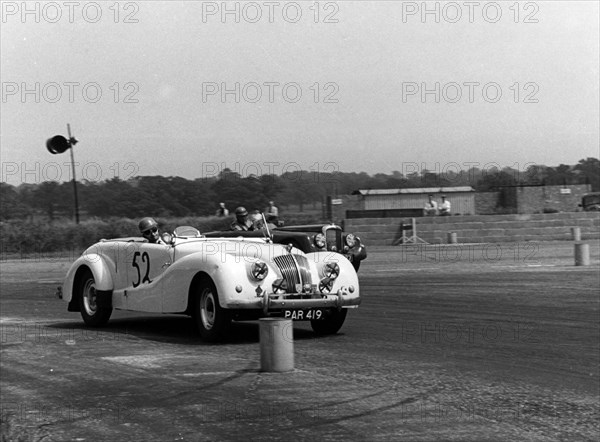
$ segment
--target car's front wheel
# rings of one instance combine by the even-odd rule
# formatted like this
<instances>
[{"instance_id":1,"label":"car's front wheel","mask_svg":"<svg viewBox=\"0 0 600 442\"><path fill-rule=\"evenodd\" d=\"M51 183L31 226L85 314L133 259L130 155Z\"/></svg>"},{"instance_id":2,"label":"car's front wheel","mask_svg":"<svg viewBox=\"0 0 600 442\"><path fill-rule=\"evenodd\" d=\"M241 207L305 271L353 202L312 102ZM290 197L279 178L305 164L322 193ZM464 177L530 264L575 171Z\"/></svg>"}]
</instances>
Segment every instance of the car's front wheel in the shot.
<instances>
[{"instance_id":1,"label":"car's front wheel","mask_svg":"<svg viewBox=\"0 0 600 442\"><path fill-rule=\"evenodd\" d=\"M325 319L315 320L311 320L311 326L314 332L319 335L326 335L333 334L337 333L342 326L345 320L347 313L347 309L344 308L339 310L333 310Z\"/></svg>"},{"instance_id":2,"label":"car's front wheel","mask_svg":"<svg viewBox=\"0 0 600 442\"><path fill-rule=\"evenodd\" d=\"M78 295L81 315L84 321L88 326L99 327L105 325L108 321L112 313L112 308L106 307L100 307L97 302L96 286L94 276L90 270L86 270L80 280L79 291Z\"/></svg>"},{"instance_id":3,"label":"car's front wheel","mask_svg":"<svg viewBox=\"0 0 600 442\"><path fill-rule=\"evenodd\" d=\"M228 311L220 306L217 291L212 281L203 281L199 286L198 294L195 298L195 303L193 312L193 316L202 339L206 341L213 342L221 340L227 335L231 322L231 317Z\"/></svg>"}]
</instances>

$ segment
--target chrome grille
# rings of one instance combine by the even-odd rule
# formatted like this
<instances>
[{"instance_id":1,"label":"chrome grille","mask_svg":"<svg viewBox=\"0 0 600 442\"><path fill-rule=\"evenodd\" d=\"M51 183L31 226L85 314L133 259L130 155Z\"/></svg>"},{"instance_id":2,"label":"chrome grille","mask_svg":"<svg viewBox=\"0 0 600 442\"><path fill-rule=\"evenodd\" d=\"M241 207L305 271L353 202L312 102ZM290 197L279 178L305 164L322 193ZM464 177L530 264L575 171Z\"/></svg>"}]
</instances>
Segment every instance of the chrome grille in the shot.
<instances>
[{"instance_id":1,"label":"chrome grille","mask_svg":"<svg viewBox=\"0 0 600 442\"><path fill-rule=\"evenodd\" d=\"M327 246L327 250L331 250L335 247L335 251L339 251L343 248L342 241L342 233L339 229L331 228L325 231L326 240Z\"/></svg>"},{"instance_id":2,"label":"chrome grille","mask_svg":"<svg viewBox=\"0 0 600 442\"><path fill-rule=\"evenodd\" d=\"M299 267L300 274L303 284L312 284L312 279L308 262L308 260L305 256L299 255L294 255Z\"/></svg>"},{"instance_id":3,"label":"chrome grille","mask_svg":"<svg viewBox=\"0 0 600 442\"><path fill-rule=\"evenodd\" d=\"M288 254L286 255L276 256L274 260L281 272L287 286L286 293L296 293L296 286L299 284L311 284L312 280L309 269L307 258L301 255L294 255Z\"/></svg>"}]
</instances>

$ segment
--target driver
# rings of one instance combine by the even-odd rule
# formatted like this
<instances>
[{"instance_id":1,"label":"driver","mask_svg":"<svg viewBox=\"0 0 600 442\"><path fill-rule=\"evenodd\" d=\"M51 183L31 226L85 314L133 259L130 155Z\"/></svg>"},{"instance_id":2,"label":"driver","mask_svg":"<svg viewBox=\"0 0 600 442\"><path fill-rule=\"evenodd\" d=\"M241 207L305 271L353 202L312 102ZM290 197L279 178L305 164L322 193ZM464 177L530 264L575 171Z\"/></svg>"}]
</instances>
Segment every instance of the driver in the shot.
<instances>
[{"instance_id":1,"label":"driver","mask_svg":"<svg viewBox=\"0 0 600 442\"><path fill-rule=\"evenodd\" d=\"M158 244L165 244L160 237L158 228L158 224L152 217L146 217L141 219L138 225L140 231L143 237L148 240L149 243Z\"/></svg>"},{"instance_id":2,"label":"driver","mask_svg":"<svg viewBox=\"0 0 600 442\"><path fill-rule=\"evenodd\" d=\"M237 207L235 211L236 219L231 225L231 230L238 231L245 231L254 230L254 225L252 221L248 219L248 211L242 206Z\"/></svg>"}]
</instances>

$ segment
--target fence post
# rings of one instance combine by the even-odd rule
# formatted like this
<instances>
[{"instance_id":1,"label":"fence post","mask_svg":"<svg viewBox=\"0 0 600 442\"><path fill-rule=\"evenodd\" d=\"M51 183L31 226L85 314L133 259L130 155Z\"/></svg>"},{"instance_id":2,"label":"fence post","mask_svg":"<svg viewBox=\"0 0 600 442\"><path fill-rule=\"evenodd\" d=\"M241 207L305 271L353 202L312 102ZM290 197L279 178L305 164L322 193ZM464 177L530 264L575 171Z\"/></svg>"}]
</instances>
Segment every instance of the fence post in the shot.
<instances>
[{"instance_id":1,"label":"fence post","mask_svg":"<svg viewBox=\"0 0 600 442\"><path fill-rule=\"evenodd\" d=\"M575 243L575 266L586 266L590 264L589 249L589 244L585 243Z\"/></svg>"}]
</instances>

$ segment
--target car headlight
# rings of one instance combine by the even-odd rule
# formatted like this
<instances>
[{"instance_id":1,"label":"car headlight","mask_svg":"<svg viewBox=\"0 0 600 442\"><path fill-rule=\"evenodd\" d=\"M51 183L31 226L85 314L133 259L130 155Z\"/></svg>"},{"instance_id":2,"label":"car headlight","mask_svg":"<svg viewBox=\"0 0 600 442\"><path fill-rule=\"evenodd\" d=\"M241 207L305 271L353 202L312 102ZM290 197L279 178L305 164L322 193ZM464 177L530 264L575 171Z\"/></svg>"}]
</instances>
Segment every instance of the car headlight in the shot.
<instances>
[{"instance_id":1,"label":"car headlight","mask_svg":"<svg viewBox=\"0 0 600 442\"><path fill-rule=\"evenodd\" d=\"M273 282L272 287L273 293L277 294L286 293L287 291L287 284L285 280L283 279L278 279Z\"/></svg>"},{"instance_id":2,"label":"car headlight","mask_svg":"<svg viewBox=\"0 0 600 442\"><path fill-rule=\"evenodd\" d=\"M264 280L267 275L269 270L267 264L261 261L257 261L253 263L252 263L250 271L251 275L255 280L260 281Z\"/></svg>"},{"instance_id":3,"label":"car headlight","mask_svg":"<svg viewBox=\"0 0 600 442\"><path fill-rule=\"evenodd\" d=\"M326 239L324 234L320 233L319 233L314 236L314 240L313 240L316 247L320 249L324 249L326 246Z\"/></svg>"},{"instance_id":4,"label":"car headlight","mask_svg":"<svg viewBox=\"0 0 600 442\"><path fill-rule=\"evenodd\" d=\"M337 263L333 262L329 262L324 266L323 271L324 276L329 279L334 280L339 276L340 270L339 266Z\"/></svg>"},{"instance_id":5,"label":"car headlight","mask_svg":"<svg viewBox=\"0 0 600 442\"><path fill-rule=\"evenodd\" d=\"M345 239L345 241L346 245L350 248L354 247L356 244L356 239L354 235L352 234L348 234Z\"/></svg>"},{"instance_id":6,"label":"car headlight","mask_svg":"<svg viewBox=\"0 0 600 442\"><path fill-rule=\"evenodd\" d=\"M322 293L330 293L332 289L333 285L333 281L331 278L325 277L319 283L319 291Z\"/></svg>"}]
</instances>

